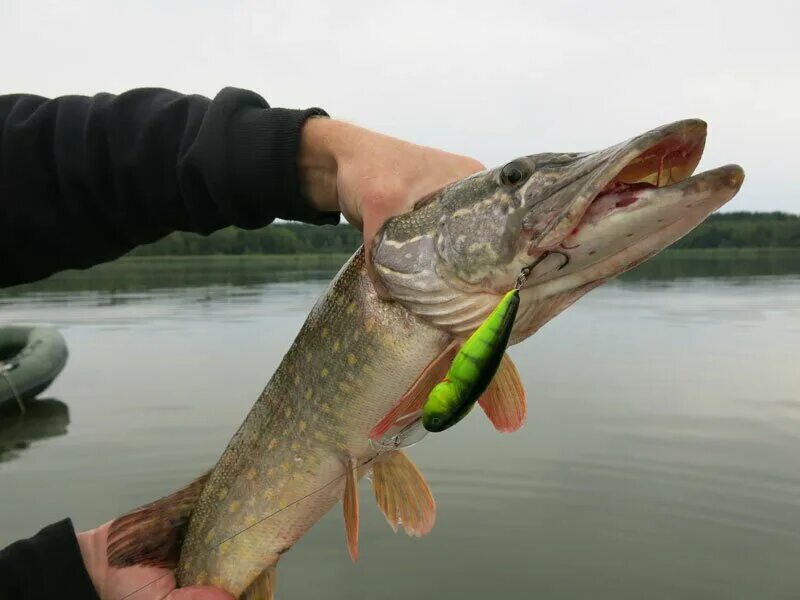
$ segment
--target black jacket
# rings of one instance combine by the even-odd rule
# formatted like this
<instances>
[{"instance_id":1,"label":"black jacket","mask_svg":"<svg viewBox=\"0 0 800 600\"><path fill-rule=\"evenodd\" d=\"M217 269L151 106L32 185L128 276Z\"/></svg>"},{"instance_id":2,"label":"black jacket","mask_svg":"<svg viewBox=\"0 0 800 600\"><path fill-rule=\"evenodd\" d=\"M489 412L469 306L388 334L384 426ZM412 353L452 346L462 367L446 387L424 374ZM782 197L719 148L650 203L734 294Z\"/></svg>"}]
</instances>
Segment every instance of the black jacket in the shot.
<instances>
[{"instance_id":1,"label":"black jacket","mask_svg":"<svg viewBox=\"0 0 800 600\"><path fill-rule=\"evenodd\" d=\"M317 214L300 195L296 166L300 130L307 117L326 114L321 109L295 110L272 108L258 94L228 87L211 100L160 89L138 89L119 95L102 94L92 97L68 96L50 100L32 95L0 96L0 287L32 281L66 268L83 268L120 256L136 246L156 240L176 230L209 233L229 225L258 229L276 218L335 224L339 213Z\"/></svg>"},{"instance_id":2,"label":"black jacket","mask_svg":"<svg viewBox=\"0 0 800 600\"><path fill-rule=\"evenodd\" d=\"M97 594L86 570L71 521L67 519L46 527L32 538L18 541L0 551L0 600L98 600Z\"/></svg>"},{"instance_id":3,"label":"black jacket","mask_svg":"<svg viewBox=\"0 0 800 600\"><path fill-rule=\"evenodd\" d=\"M258 229L277 218L319 223L338 223L339 213L317 213L301 195L296 165L301 127L308 117L326 114L321 109L295 110L272 108L258 94L228 87L211 100L160 89L138 89L116 96L103 93L93 97L67 96L52 100L32 95L0 96L0 288L33 281L67 268L83 268L121 256L136 246L156 240L176 230L207 234L229 225ZM67 520L47 527L31 539L18 541L0 552L0 600L97 600L97 596L85 570L71 523Z\"/></svg>"}]
</instances>

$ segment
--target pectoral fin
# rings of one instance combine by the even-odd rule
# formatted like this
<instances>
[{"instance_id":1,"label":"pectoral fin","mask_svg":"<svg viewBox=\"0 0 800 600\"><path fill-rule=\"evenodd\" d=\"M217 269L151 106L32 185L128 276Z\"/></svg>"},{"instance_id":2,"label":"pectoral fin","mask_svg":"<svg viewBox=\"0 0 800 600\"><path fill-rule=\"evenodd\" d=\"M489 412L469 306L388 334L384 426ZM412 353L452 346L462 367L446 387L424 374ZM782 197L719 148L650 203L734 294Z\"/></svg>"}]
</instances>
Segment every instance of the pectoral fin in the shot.
<instances>
[{"instance_id":1,"label":"pectoral fin","mask_svg":"<svg viewBox=\"0 0 800 600\"><path fill-rule=\"evenodd\" d=\"M358 560L359 514L359 506L357 472L357 464L355 459L351 458L346 465L345 482L345 489L342 502L346 536L349 554L354 563Z\"/></svg>"},{"instance_id":2,"label":"pectoral fin","mask_svg":"<svg viewBox=\"0 0 800 600\"><path fill-rule=\"evenodd\" d=\"M478 402L497 431L506 433L518 430L525 421L527 410L526 404L525 391L516 368L508 354L505 354L496 373L489 386L479 399Z\"/></svg>"},{"instance_id":3,"label":"pectoral fin","mask_svg":"<svg viewBox=\"0 0 800 600\"><path fill-rule=\"evenodd\" d=\"M406 415L413 413L421 409L425 403L430 390L445 376L450 365L458 350L458 346L454 343L442 352L437 358L432 361L409 389L386 415L370 432L369 437L373 440L378 440L400 420Z\"/></svg>"},{"instance_id":4,"label":"pectoral fin","mask_svg":"<svg viewBox=\"0 0 800 600\"><path fill-rule=\"evenodd\" d=\"M401 451L392 451L376 459L373 465L372 485L377 504L395 533L401 525L407 534L416 537L420 537L429 533L435 523L435 500L425 480L413 462Z\"/></svg>"}]
</instances>

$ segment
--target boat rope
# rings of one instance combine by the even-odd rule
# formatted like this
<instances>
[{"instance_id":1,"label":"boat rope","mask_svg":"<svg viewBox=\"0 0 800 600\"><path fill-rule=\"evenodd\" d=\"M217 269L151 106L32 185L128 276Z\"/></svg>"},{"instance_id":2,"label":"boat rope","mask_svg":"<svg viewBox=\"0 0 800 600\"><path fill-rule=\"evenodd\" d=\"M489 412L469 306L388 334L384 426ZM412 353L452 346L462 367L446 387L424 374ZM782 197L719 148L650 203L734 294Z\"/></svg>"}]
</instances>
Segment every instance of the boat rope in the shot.
<instances>
[{"instance_id":1,"label":"boat rope","mask_svg":"<svg viewBox=\"0 0 800 600\"><path fill-rule=\"evenodd\" d=\"M0 362L0 373L5 379L13 393L20 409L21 416L25 414L26 410L24 404L20 395L16 387L11 379L8 374L9 368L7 368L5 363Z\"/></svg>"}]
</instances>

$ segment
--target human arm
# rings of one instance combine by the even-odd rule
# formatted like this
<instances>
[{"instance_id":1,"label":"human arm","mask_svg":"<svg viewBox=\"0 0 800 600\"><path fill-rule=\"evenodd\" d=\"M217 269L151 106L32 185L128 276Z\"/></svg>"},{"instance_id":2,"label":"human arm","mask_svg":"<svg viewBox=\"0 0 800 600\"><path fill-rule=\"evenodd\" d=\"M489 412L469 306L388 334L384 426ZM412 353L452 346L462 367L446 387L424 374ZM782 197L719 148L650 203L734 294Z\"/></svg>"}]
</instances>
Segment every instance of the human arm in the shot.
<instances>
[{"instance_id":1,"label":"human arm","mask_svg":"<svg viewBox=\"0 0 800 600\"><path fill-rule=\"evenodd\" d=\"M365 246L369 254L372 239L387 218L409 211L416 201L452 182L484 169L480 162L472 158L412 143L332 119L311 119L304 126L300 145L299 166L301 177L301 187L317 209L323 211L340 210L350 223L363 231Z\"/></svg>"},{"instance_id":2,"label":"human arm","mask_svg":"<svg viewBox=\"0 0 800 600\"><path fill-rule=\"evenodd\" d=\"M229 225L256 229L277 218L318 223L338 223L338 212L320 213L301 193L296 164L301 130L308 117L326 114L320 109L296 110L272 108L254 92L226 87L213 99L150 88L133 90L120 95L68 96L52 99L29 95L0 96L0 258L0 287L36 280L66 268L83 268L118 257L138 245L152 242L176 230L207 234Z\"/></svg>"},{"instance_id":3,"label":"human arm","mask_svg":"<svg viewBox=\"0 0 800 600\"><path fill-rule=\"evenodd\" d=\"M151 242L177 230L207 234L230 224L252 229L269 224L275 218L320 223L337 223L340 209L354 226L362 228L368 251L372 237L386 218L409 210L415 201L441 186L483 168L473 159L413 144L339 121L310 117L326 115L321 109L296 110L272 108L256 93L227 87L212 100L161 89L137 89L120 95L66 96L50 100L32 95L0 96L0 252L5 264L0 271L0 287L36 280L66 268L83 268L118 257L138 245Z\"/></svg>"}]
</instances>

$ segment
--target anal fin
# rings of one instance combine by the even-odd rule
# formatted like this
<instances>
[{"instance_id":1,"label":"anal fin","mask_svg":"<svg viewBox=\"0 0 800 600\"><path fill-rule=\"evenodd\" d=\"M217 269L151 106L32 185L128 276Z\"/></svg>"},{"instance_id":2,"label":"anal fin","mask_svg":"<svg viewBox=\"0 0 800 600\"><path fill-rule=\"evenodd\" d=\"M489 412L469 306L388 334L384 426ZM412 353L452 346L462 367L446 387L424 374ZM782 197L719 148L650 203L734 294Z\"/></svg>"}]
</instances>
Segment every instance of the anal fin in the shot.
<instances>
[{"instance_id":1,"label":"anal fin","mask_svg":"<svg viewBox=\"0 0 800 600\"><path fill-rule=\"evenodd\" d=\"M259 574L250 584L240 596L238 600L273 600L276 582L276 564L272 564Z\"/></svg>"},{"instance_id":2,"label":"anal fin","mask_svg":"<svg viewBox=\"0 0 800 600\"><path fill-rule=\"evenodd\" d=\"M381 456L373 464L372 484L377 504L395 533L401 525L407 534L416 537L420 537L429 533L435 523L435 500L422 474L404 452L397 450Z\"/></svg>"},{"instance_id":3,"label":"anal fin","mask_svg":"<svg viewBox=\"0 0 800 600\"><path fill-rule=\"evenodd\" d=\"M496 373L489 386L477 401L497 431L506 433L513 432L519 429L526 419L527 411L525 391L516 368L510 357L505 354Z\"/></svg>"},{"instance_id":4,"label":"anal fin","mask_svg":"<svg viewBox=\"0 0 800 600\"><path fill-rule=\"evenodd\" d=\"M358 560L359 515L359 505L357 471L357 463L355 459L351 458L346 464L345 483L345 489L342 502L346 536L348 548L351 559L354 563Z\"/></svg>"},{"instance_id":5,"label":"anal fin","mask_svg":"<svg viewBox=\"0 0 800 600\"><path fill-rule=\"evenodd\" d=\"M182 488L170 495L143 506L114 520L109 529L108 537L107 556L109 565L115 567L124 567L136 565L175 568L178 562L182 543L186 534L191 513L210 475L210 471Z\"/></svg>"}]
</instances>

